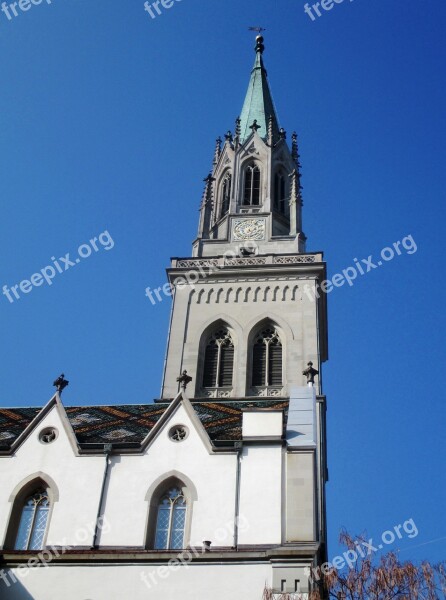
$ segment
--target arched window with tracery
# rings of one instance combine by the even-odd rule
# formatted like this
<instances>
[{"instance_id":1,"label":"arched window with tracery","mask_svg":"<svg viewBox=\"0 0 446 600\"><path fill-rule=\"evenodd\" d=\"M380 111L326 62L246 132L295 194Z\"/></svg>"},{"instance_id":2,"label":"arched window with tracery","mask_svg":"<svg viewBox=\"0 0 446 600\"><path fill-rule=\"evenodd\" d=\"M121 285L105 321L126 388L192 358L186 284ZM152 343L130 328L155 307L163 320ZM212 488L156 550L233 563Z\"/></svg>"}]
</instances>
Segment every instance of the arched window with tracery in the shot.
<instances>
[{"instance_id":1,"label":"arched window with tracery","mask_svg":"<svg viewBox=\"0 0 446 600\"><path fill-rule=\"evenodd\" d=\"M275 174L274 181L274 208L282 214L286 214L286 199L287 195L286 180L284 172L279 172Z\"/></svg>"},{"instance_id":2,"label":"arched window with tracery","mask_svg":"<svg viewBox=\"0 0 446 600\"><path fill-rule=\"evenodd\" d=\"M275 327L271 326L261 330L255 338L252 348L252 385L256 387L269 386L278 386L282 385L282 344L278 333Z\"/></svg>"},{"instance_id":3,"label":"arched window with tracery","mask_svg":"<svg viewBox=\"0 0 446 600\"><path fill-rule=\"evenodd\" d=\"M184 540L186 517L187 503L182 491L179 486L172 486L166 493L162 495L159 501L157 515L154 548L159 550L166 549L175 549L173 550L183 549L184 545Z\"/></svg>"},{"instance_id":4,"label":"arched window with tracery","mask_svg":"<svg viewBox=\"0 0 446 600\"><path fill-rule=\"evenodd\" d=\"M224 178L222 183L221 190L221 215L222 217L229 212L230 205L231 189L232 179L231 174L228 173Z\"/></svg>"},{"instance_id":5,"label":"arched window with tracery","mask_svg":"<svg viewBox=\"0 0 446 600\"><path fill-rule=\"evenodd\" d=\"M253 163L247 166L245 170L244 190L243 203L245 205L256 206L260 205L260 195L261 179L260 168Z\"/></svg>"},{"instance_id":6,"label":"arched window with tracery","mask_svg":"<svg viewBox=\"0 0 446 600\"><path fill-rule=\"evenodd\" d=\"M213 333L208 340L205 349L203 372L203 387L207 388L222 387L231 387L233 379L234 355L234 345L230 334L227 328L223 327Z\"/></svg>"},{"instance_id":7,"label":"arched window with tracery","mask_svg":"<svg viewBox=\"0 0 446 600\"><path fill-rule=\"evenodd\" d=\"M14 548L16 550L41 550L44 544L45 536L48 524L48 518L50 507L50 502L48 492L43 488L38 488L32 494L27 496L22 506L21 511Z\"/></svg>"}]
</instances>

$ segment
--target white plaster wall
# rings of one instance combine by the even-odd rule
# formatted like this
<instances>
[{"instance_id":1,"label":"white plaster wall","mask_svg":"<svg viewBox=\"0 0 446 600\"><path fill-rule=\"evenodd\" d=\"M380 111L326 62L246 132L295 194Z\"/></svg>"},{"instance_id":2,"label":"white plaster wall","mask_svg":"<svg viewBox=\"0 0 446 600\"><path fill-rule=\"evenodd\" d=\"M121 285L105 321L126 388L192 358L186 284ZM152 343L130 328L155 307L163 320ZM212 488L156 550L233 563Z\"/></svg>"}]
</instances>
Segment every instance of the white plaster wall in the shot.
<instances>
[{"instance_id":1,"label":"white plaster wall","mask_svg":"<svg viewBox=\"0 0 446 600\"><path fill-rule=\"evenodd\" d=\"M48 532L47 544L62 545L61 544L90 546L93 540L94 524L96 519L105 460L101 457L77 457L64 430L63 423L55 406L18 449L14 457L0 457L0 544L4 540L11 509L10 496L17 485L34 473L43 472L53 479L59 489L59 501L54 504ZM54 443L44 445L38 439L38 434L44 427L54 426L60 434ZM89 532L87 540L85 531Z\"/></svg>"},{"instance_id":2,"label":"white plaster wall","mask_svg":"<svg viewBox=\"0 0 446 600\"><path fill-rule=\"evenodd\" d=\"M247 527L242 527L239 533L239 544L281 544L282 470L282 445L256 446L244 446L241 464L240 509L240 515L248 520Z\"/></svg>"},{"instance_id":3,"label":"white plaster wall","mask_svg":"<svg viewBox=\"0 0 446 600\"><path fill-rule=\"evenodd\" d=\"M183 406L180 406L163 428L143 456L121 456L113 459L105 506L105 515L110 526L108 532L104 529L100 542L106 546L140 546L144 544L146 533L149 503L145 498L152 483L174 470L180 472L190 479L196 488L198 499L193 505L191 543L201 545L203 540L216 541L216 531L219 538L219 545L232 545L235 501L236 454L210 454L191 421ZM179 443L172 442L167 435L171 427L178 424L185 425L189 430L189 435L185 440ZM223 540L222 527L227 534Z\"/></svg>"},{"instance_id":4,"label":"white plaster wall","mask_svg":"<svg viewBox=\"0 0 446 600\"><path fill-rule=\"evenodd\" d=\"M77 600L143 600L149 599L176 600L210 600L225 600L229 598L249 600L261 600L265 582L271 582L271 566L267 563L251 565L219 565L211 564L182 566L175 572L168 571L165 579L156 575L156 565L66 566L54 566L30 570L27 576L9 588L0 582L0 597L4 600ZM141 572L145 573L150 583L149 573L153 572L157 583L153 583L150 589L141 578Z\"/></svg>"},{"instance_id":5,"label":"white plaster wall","mask_svg":"<svg viewBox=\"0 0 446 600\"><path fill-rule=\"evenodd\" d=\"M280 438L283 432L283 411L275 412L248 411L243 413L242 432L243 438L266 436L274 436Z\"/></svg>"}]
</instances>

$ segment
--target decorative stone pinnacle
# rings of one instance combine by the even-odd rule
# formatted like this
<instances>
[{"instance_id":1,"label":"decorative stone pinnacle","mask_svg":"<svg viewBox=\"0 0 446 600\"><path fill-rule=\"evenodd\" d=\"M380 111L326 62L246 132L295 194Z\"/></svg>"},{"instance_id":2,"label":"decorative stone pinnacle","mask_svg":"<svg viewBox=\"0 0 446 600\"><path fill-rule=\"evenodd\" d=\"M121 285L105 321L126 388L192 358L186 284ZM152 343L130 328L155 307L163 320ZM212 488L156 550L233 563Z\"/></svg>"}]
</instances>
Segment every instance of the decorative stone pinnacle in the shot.
<instances>
[{"instance_id":1,"label":"decorative stone pinnacle","mask_svg":"<svg viewBox=\"0 0 446 600\"><path fill-rule=\"evenodd\" d=\"M176 379L176 381L180 383L183 390L186 390L187 385L192 381L192 377L188 376L186 370L184 370L181 375L181 376Z\"/></svg>"},{"instance_id":2,"label":"decorative stone pinnacle","mask_svg":"<svg viewBox=\"0 0 446 600\"><path fill-rule=\"evenodd\" d=\"M279 131L279 138L282 139L286 139L286 132L282 127Z\"/></svg>"},{"instance_id":3,"label":"decorative stone pinnacle","mask_svg":"<svg viewBox=\"0 0 446 600\"><path fill-rule=\"evenodd\" d=\"M257 132L257 130L261 128L261 127L262 126L257 124L257 120L255 119L253 122L253 123L249 128L254 131Z\"/></svg>"},{"instance_id":4,"label":"decorative stone pinnacle","mask_svg":"<svg viewBox=\"0 0 446 600\"><path fill-rule=\"evenodd\" d=\"M273 144L273 117L274 116L270 115L268 121L268 143L271 147Z\"/></svg>"},{"instance_id":5,"label":"decorative stone pinnacle","mask_svg":"<svg viewBox=\"0 0 446 600\"><path fill-rule=\"evenodd\" d=\"M218 137L216 141L216 145L214 154L214 158L213 162L214 166L216 165L220 156L221 152L221 145L222 141L220 137Z\"/></svg>"},{"instance_id":6,"label":"decorative stone pinnacle","mask_svg":"<svg viewBox=\"0 0 446 600\"><path fill-rule=\"evenodd\" d=\"M225 135L225 140L230 142L231 143L233 139L232 133L229 129Z\"/></svg>"},{"instance_id":7,"label":"decorative stone pinnacle","mask_svg":"<svg viewBox=\"0 0 446 600\"><path fill-rule=\"evenodd\" d=\"M237 137L240 136L241 132L241 120L239 116L236 120L235 133L235 134Z\"/></svg>"},{"instance_id":8,"label":"decorative stone pinnacle","mask_svg":"<svg viewBox=\"0 0 446 600\"><path fill-rule=\"evenodd\" d=\"M297 163L299 158L298 153L297 133L295 132L293 132L292 137L292 156L293 160Z\"/></svg>"},{"instance_id":9,"label":"decorative stone pinnacle","mask_svg":"<svg viewBox=\"0 0 446 600\"><path fill-rule=\"evenodd\" d=\"M318 370L314 369L312 361L308 361L308 367L307 369L303 371L303 375L307 377L307 384L312 386L315 382L314 380L315 376L319 374Z\"/></svg>"},{"instance_id":10,"label":"decorative stone pinnacle","mask_svg":"<svg viewBox=\"0 0 446 600\"><path fill-rule=\"evenodd\" d=\"M69 385L69 381L65 380L63 372L53 383L53 384L57 389L58 393L61 394L64 389Z\"/></svg>"}]
</instances>

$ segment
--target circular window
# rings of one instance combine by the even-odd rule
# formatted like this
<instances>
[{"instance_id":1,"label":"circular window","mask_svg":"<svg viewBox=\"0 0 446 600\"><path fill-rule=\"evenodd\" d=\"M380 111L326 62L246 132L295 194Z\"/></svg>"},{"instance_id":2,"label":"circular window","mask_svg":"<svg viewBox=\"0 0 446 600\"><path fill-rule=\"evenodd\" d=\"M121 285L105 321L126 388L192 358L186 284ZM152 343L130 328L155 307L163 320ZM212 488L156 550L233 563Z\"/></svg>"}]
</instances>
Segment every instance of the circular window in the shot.
<instances>
[{"instance_id":1,"label":"circular window","mask_svg":"<svg viewBox=\"0 0 446 600\"><path fill-rule=\"evenodd\" d=\"M187 438L188 434L188 430L185 426L181 425L176 425L169 430L169 434L168 434L170 439L175 442L179 442L183 441Z\"/></svg>"},{"instance_id":2,"label":"circular window","mask_svg":"<svg viewBox=\"0 0 446 600\"><path fill-rule=\"evenodd\" d=\"M56 429L52 427L50 427L43 429L39 434L39 440L40 442L45 444L49 444L53 442L57 439L58 435L58 433Z\"/></svg>"}]
</instances>

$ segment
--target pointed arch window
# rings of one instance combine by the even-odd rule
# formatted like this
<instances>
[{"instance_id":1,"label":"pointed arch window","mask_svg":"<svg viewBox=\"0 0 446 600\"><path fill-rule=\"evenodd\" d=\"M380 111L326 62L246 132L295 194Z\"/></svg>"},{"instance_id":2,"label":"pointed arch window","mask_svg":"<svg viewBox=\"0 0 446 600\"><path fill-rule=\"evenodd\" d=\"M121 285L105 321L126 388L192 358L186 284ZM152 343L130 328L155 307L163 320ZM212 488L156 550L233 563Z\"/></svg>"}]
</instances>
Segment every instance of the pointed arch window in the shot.
<instances>
[{"instance_id":1,"label":"pointed arch window","mask_svg":"<svg viewBox=\"0 0 446 600\"><path fill-rule=\"evenodd\" d=\"M233 379L234 355L234 345L230 334L227 328L220 328L209 339L205 349L203 376L203 387L207 388L222 387L231 387Z\"/></svg>"},{"instance_id":2,"label":"pointed arch window","mask_svg":"<svg viewBox=\"0 0 446 600\"><path fill-rule=\"evenodd\" d=\"M48 524L48 518L50 507L50 502L48 493L44 488L39 488L30 495L25 500L22 507L14 548L16 550L41 550L43 547Z\"/></svg>"},{"instance_id":3,"label":"pointed arch window","mask_svg":"<svg viewBox=\"0 0 446 600\"><path fill-rule=\"evenodd\" d=\"M182 491L179 487L174 486L162 496L159 502L157 516L154 547L159 550L166 549L183 549L184 545L184 537L187 507L185 498Z\"/></svg>"},{"instance_id":4,"label":"pointed arch window","mask_svg":"<svg viewBox=\"0 0 446 600\"><path fill-rule=\"evenodd\" d=\"M282 171L275 174L274 183L274 208L282 214L286 214L286 198L287 194L286 181L285 175Z\"/></svg>"},{"instance_id":5,"label":"pointed arch window","mask_svg":"<svg viewBox=\"0 0 446 600\"><path fill-rule=\"evenodd\" d=\"M260 205L260 190L261 178L260 169L256 164L251 164L246 167L245 174L244 189L243 204L245 205L256 206Z\"/></svg>"},{"instance_id":6,"label":"pointed arch window","mask_svg":"<svg viewBox=\"0 0 446 600\"><path fill-rule=\"evenodd\" d=\"M222 184L221 191L221 217L225 216L229 212L230 204L232 177L229 173L224 177Z\"/></svg>"},{"instance_id":7,"label":"pointed arch window","mask_svg":"<svg viewBox=\"0 0 446 600\"><path fill-rule=\"evenodd\" d=\"M267 386L278 386L282 385L282 345L279 335L274 327L269 327L262 330L255 338L252 350L252 385L256 387Z\"/></svg>"}]
</instances>

